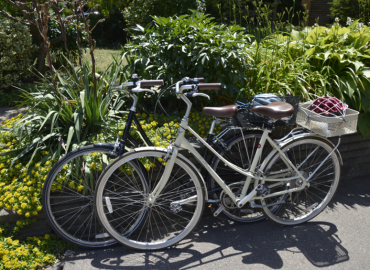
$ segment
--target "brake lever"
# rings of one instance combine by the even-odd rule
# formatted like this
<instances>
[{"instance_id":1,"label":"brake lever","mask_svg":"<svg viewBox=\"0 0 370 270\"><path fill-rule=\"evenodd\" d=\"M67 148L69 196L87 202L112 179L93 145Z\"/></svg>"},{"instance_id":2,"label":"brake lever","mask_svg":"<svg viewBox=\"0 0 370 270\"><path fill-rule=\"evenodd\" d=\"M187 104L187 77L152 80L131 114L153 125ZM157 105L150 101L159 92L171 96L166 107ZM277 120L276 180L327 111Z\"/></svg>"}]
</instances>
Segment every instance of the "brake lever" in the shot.
<instances>
[{"instance_id":1,"label":"brake lever","mask_svg":"<svg viewBox=\"0 0 370 270\"><path fill-rule=\"evenodd\" d=\"M210 99L211 98L207 95L203 93L194 93L192 96L192 97L201 96L208 98L209 101Z\"/></svg>"}]
</instances>

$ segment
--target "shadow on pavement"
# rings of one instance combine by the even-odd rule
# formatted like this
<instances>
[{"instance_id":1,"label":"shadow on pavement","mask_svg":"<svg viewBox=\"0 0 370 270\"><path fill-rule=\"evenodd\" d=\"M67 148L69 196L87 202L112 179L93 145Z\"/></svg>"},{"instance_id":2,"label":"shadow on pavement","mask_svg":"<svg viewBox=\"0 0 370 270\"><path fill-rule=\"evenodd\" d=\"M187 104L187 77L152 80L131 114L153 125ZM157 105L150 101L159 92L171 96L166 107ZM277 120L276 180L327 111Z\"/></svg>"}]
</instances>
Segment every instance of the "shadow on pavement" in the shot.
<instances>
[{"instance_id":1,"label":"shadow on pavement","mask_svg":"<svg viewBox=\"0 0 370 270\"><path fill-rule=\"evenodd\" d=\"M341 205L348 209L357 209L357 207L370 207L370 181L369 177L362 177L358 178L354 178L350 180L340 181L337 191L333 199L328 206L330 208L333 210L336 210L336 205L340 204Z\"/></svg>"},{"instance_id":2,"label":"shadow on pavement","mask_svg":"<svg viewBox=\"0 0 370 270\"><path fill-rule=\"evenodd\" d=\"M286 251L294 253L302 253L314 267L325 267L333 265L349 260L348 252L341 244L341 240L336 236L337 230L335 224L323 222L311 222L297 227L280 227L267 222L262 222L251 224L236 224L228 220L220 220L209 216L204 218L192 235L191 239L186 239L174 248L153 252L139 252L123 247L94 251L80 251L78 255L67 260L70 265L75 260L91 259L91 268L104 269L146 269L190 269L197 266L203 266L207 268L210 264L221 263L223 259L232 257L236 265L262 264L276 270L284 267L283 259L279 256L278 251Z\"/></svg>"},{"instance_id":3,"label":"shadow on pavement","mask_svg":"<svg viewBox=\"0 0 370 270\"><path fill-rule=\"evenodd\" d=\"M103 250L92 251L84 250L78 251L75 256L66 261L71 266L81 260L92 263L84 269L143 269L189 269L199 266L207 269L215 264L220 265L224 268L234 269L241 265L249 265L258 264L274 269L280 269L284 267L284 260L286 260L286 252L301 253L313 267L326 267L335 265L350 259L347 249L341 245L341 241L337 235L337 228L335 224L327 222L310 222L294 227L281 227L268 221L246 224L239 224L223 218L215 218L208 213L203 218L198 226L191 235L177 246L169 249L153 252L137 252L122 246ZM357 178L350 181L341 181L336 194L329 206L334 212L339 204L353 210L359 207L370 207L370 182L364 178ZM279 251L285 251L284 259L279 255ZM307 267L307 262L302 263Z\"/></svg>"}]
</instances>

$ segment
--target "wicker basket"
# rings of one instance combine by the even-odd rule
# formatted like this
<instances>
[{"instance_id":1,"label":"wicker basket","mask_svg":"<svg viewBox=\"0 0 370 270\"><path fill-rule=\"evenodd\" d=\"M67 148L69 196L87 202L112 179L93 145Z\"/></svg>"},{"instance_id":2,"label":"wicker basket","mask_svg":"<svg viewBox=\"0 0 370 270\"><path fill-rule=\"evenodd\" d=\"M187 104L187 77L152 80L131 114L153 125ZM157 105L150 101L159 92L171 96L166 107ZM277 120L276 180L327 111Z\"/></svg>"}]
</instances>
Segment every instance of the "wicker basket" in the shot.
<instances>
[{"instance_id":1,"label":"wicker basket","mask_svg":"<svg viewBox=\"0 0 370 270\"><path fill-rule=\"evenodd\" d=\"M339 116L333 117L325 117L318 114L310 110L309 109L312 101L300 104L300 109L297 114L296 123L301 126L310 130L313 132L325 137L331 137L355 133L357 130L357 125L359 112L348 108L344 117Z\"/></svg>"}]
</instances>

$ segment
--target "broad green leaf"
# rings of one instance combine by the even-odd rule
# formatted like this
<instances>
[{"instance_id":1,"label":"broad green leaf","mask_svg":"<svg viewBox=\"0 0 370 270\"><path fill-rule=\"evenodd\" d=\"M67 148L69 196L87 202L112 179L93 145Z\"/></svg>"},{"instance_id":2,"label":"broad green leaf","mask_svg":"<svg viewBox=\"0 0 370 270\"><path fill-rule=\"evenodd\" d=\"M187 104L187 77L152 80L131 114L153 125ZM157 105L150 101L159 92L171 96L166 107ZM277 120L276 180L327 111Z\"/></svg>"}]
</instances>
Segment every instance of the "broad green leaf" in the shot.
<instances>
[{"instance_id":1,"label":"broad green leaf","mask_svg":"<svg viewBox=\"0 0 370 270\"><path fill-rule=\"evenodd\" d=\"M361 34L360 36L359 34L359 38L358 36L353 44L354 48L358 49L361 48L361 47L366 45L370 40L370 35L368 34Z\"/></svg>"},{"instance_id":2,"label":"broad green leaf","mask_svg":"<svg viewBox=\"0 0 370 270\"><path fill-rule=\"evenodd\" d=\"M0 155L1 156L6 156L15 154L20 152L24 150L26 148L21 148L23 149L18 149L5 152L1 152Z\"/></svg>"},{"instance_id":3,"label":"broad green leaf","mask_svg":"<svg viewBox=\"0 0 370 270\"><path fill-rule=\"evenodd\" d=\"M308 49L305 53L305 55L311 56L311 54L312 56L315 51L315 47Z\"/></svg>"},{"instance_id":4,"label":"broad green leaf","mask_svg":"<svg viewBox=\"0 0 370 270\"><path fill-rule=\"evenodd\" d=\"M370 127L367 122L366 118L369 118L370 116L370 114L368 113L364 114L360 114L358 118L358 127L360 131L363 136L364 139L370 135Z\"/></svg>"},{"instance_id":5,"label":"broad green leaf","mask_svg":"<svg viewBox=\"0 0 370 270\"><path fill-rule=\"evenodd\" d=\"M73 137L73 136L75 132L75 129L72 125L69 129L67 140L66 147L66 152L68 152L68 150L71 144Z\"/></svg>"},{"instance_id":6,"label":"broad green leaf","mask_svg":"<svg viewBox=\"0 0 370 270\"><path fill-rule=\"evenodd\" d=\"M361 103L362 109L366 112L370 112L370 99L367 97L362 93L361 94Z\"/></svg>"},{"instance_id":7,"label":"broad green leaf","mask_svg":"<svg viewBox=\"0 0 370 270\"><path fill-rule=\"evenodd\" d=\"M297 31L293 29L291 32L291 36L295 39L298 40L302 40L304 37L304 33L300 31Z\"/></svg>"},{"instance_id":8,"label":"broad green leaf","mask_svg":"<svg viewBox=\"0 0 370 270\"><path fill-rule=\"evenodd\" d=\"M318 41L318 39L321 33L325 33L324 32L326 28L327 27L323 27L319 26L312 29L312 30L308 35L306 39L306 41L313 45L316 45Z\"/></svg>"}]
</instances>

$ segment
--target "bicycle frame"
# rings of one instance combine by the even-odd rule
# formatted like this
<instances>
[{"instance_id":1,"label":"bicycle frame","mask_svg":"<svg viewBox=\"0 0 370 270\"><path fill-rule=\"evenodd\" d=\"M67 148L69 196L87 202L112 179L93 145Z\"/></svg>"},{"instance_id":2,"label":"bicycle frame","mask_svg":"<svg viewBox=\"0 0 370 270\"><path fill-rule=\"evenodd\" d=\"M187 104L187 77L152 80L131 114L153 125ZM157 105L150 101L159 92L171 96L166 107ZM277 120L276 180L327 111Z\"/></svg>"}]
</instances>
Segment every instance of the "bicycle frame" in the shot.
<instances>
[{"instance_id":1,"label":"bicycle frame","mask_svg":"<svg viewBox=\"0 0 370 270\"><path fill-rule=\"evenodd\" d=\"M140 143L133 138L129 133L130 128L132 124L132 121L134 121L136 125L138 130L145 142L149 146L154 146L153 144L147 136L142 127L136 115L137 96L127 91L128 95L134 99L133 105L130 110L124 131L120 141L119 148L118 156L121 156L124 152L125 147L127 142L129 142L135 147L140 147ZM220 119L216 119L212 122L207 139L207 144L211 144L213 140L214 136L214 130L216 123L220 122ZM208 154L207 147L203 154L203 158L206 159ZM222 148L222 145L216 144L212 144L219 148Z\"/></svg>"},{"instance_id":2,"label":"bicycle frame","mask_svg":"<svg viewBox=\"0 0 370 270\"><path fill-rule=\"evenodd\" d=\"M188 107L185 115L181 122L177 137L172 148L168 149L173 153L168 161L162 177L151 194L149 200L149 202L153 204L166 184L169 178L180 147L183 146L192 154L193 154L200 163L208 172L238 207L241 207L248 202L255 199L262 199L261 196L255 196L257 192L257 188L260 187L259 181L280 182L271 185L271 187L283 183L280 177L284 177L284 182L298 179L302 179L302 186L266 195L263 198L272 197L299 191L310 185L309 180L313 174L305 180L298 168L310 157L307 157L301 164L296 167L282 151L280 148L268 135L271 131L267 129L264 129L260 143L253 160L250 168L246 170L231 163L225 159L220 155L192 129L188 125L188 116L189 116L192 104L181 91L192 88L186 85L179 88L179 82L177 85L178 95L187 103ZM246 176L247 178L244 183L243 189L240 196L236 197L231 190L204 159L194 148L184 136L186 130L189 130L204 146L221 160L224 164L237 172ZM255 170L266 141L268 141L274 150L266 159L264 163L268 162L270 158L277 154L279 154L282 159L291 170L280 172L272 177L261 177L256 174ZM254 179L254 189L247 195L247 191L250 185L252 179ZM336 147L320 165L321 166L325 161L336 149ZM295 176L289 177L284 176L291 175L292 171L295 171Z\"/></svg>"}]
</instances>

